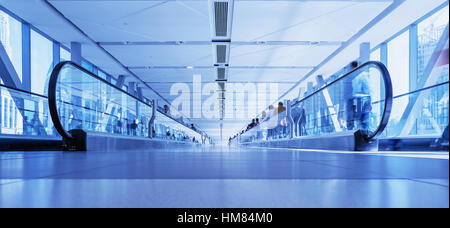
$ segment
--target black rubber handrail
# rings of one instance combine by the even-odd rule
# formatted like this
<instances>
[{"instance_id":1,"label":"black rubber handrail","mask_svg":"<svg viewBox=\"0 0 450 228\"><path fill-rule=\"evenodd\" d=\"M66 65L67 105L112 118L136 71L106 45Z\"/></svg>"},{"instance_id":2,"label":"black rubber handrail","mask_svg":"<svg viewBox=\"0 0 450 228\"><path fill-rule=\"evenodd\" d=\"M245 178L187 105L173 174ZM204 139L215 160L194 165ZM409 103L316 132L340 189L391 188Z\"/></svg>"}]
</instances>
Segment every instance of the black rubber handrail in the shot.
<instances>
[{"instance_id":1,"label":"black rubber handrail","mask_svg":"<svg viewBox=\"0 0 450 228\"><path fill-rule=\"evenodd\" d=\"M57 64L54 68L50 76L48 87L48 100L49 110L54 126L58 132L64 139L69 140L75 140L69 133L65 131L60 121L57 109L56 90L59 75L64 66L68 65L72 66L94 78L123 93L151 108L152 106L135 96L121 89L113 84L98 76L79 65L71 61L64 61ZM202 133L191 129L182 123L163 113L156 109L156 111L168 117L181 125L185 126L191 130L200 134Z\"/></svg>"},{"instance_id":2,"label":"black rubber handrail","mask_svg":"<svg viewBox=\"0 0 450 228\"><path fill-rule=\"evenodd\" d=\"M13 90L17 92L26 93L26 94L35 96L47 99L47 96L46 96L39 94L28 91L22 89L16 88L9 86L1 84L0 83L0 87L3 87L9 90Z\"/></svg>"}]
</instances>

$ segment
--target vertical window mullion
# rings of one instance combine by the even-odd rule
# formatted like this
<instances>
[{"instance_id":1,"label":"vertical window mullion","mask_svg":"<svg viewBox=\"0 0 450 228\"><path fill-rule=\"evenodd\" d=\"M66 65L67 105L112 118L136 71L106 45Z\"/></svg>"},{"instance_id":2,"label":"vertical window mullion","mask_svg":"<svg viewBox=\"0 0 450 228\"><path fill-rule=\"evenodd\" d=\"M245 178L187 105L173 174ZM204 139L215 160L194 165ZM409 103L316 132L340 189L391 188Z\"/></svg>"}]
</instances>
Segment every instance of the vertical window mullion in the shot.
<instances>
[{"instance_id":1,"label":"vertical window mullion","mask_svg":"<svg viewBox=\"0 0 450 228\"><path fill-rule=\"evenodd\" d=\"M418 29L417 24L412 24L410 27L410 43L409 47L410 51L409 62L410 71L409 69L410 77L410 91L413 91L417 89L418 73L418 68L417 70L418 62Z\"/></svg>"},{"instance_id":2,"label":"vertical window mullion","mask_svg":"<svg viewBox=\"0 0 450 228\"><path fill-rule=\"evenodd\" d=\"M60 51L61 47L59 43L57 42L53 42L53 67L55 67L60 61Z\"/></svg>"},{"instance_id":3,"label":"vertical window mullion","mask_svg":"<svg viewBox=\"0 0 450 228\"><path fill-rule=\"evenodd\" d=\"M30 25L26 23L22 23L22 85L24 90L31 91L31 38L30 31L31 33Z\"/></svg>"}]
</instances>

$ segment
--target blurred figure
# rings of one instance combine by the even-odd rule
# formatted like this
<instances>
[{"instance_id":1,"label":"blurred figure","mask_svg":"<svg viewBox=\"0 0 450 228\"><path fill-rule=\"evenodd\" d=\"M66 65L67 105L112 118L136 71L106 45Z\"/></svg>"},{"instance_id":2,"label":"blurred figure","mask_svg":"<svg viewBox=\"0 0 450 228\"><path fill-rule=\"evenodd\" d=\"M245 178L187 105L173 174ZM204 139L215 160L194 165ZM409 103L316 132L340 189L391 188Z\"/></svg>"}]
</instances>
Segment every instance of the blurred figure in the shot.
<instances>
[{"instance_id":1,"label":"blurred figure","mask_svg":"<svg viewBox=\"0 0 450 228\"><path fill-rule=\"evenodd\" d=\"M301 108L301 112L300 117L298 121L299 131L299 136L303 136L306 135L306 116L305 109L303 108Z\"/></svg>"},{"instance_id":2,"label":"blurred figure","mask_svg":"<svg viewBox=\"0 0 450 228\"><path fill-rule=\"evenodd\" d=\"M284 106L283 102L279 102L278 104L278 108L276 110L277 120L278 118L277 126L275 129L275 136L278 136L278 138L285 137L287 132L287 126L286 109Z\"/></svg>"},{"instance_id":3,"label":"blurred figure","mask_svg":"<svg viewBox=\"0 0 450 228\"><path fill-rule=\"evenodd\" d=\"M252 119L252 121L247 127L247 131L251 129L255 126L255 119Z\"/></svg>"},{"instance_id":4,"label":"blurred figure","mask_svg":"<svg viewBox=\"0 0 450 228\"><path fill-rule=\"evenodd\" d=\"M267 116L266 121L269 121L267 125L268 125L267 136L268 139L272 139L274 135L274 132L278 122L277 118L275 118L276 114L275 113L276 111L273 105L270 105L269 108L269 112Z\"/></svg>"},{"instance_id":5,"label":"blurred figure","mask_svg":"<svg viewBox=\"0 0 450 228\"><path fill-rule=\"evenodd\" d=\"M352 80L345 80L344 83L344 98L346 101L346 115L347 129L349 130L353 130L355 126L354 127L354 122L356 114L357 108L354 104L354 89L352 84ZM348 68L348 72L350 72L356 69L359 65L358 61L354 61L350 63Z\"/></svg>"},{"instance_id":6,"label":"blurred figure","mask_svg":"<svg viewBox=\"0 0 450 228\"><path fill-rule=\"evenodd\" d=\"M258 127L257 131L256 132L256 139L258 140L262 139L263 136L260 128L259 127L260 123L259 118L256 118L255 125L254 127Z\"/></svg>"},{"instance_id":7,"label":"blurred figure","mask_svg":"<svg viewBox=\"0 0 450 228\"><path fill-rule=\"evenodd\" d=\"M296 105L296 106L292 108L291 114L294 124L294 129L293 127L294 132L294 136L297 137L299 136L299 119L301 114L301 110L300 105Z\"/></svg>"},{"instance_id":8,"label":"blurred figure","mask_svg":"<svg viewBox=\"0 0 450 228\"><path fill-rule=\"evenodd\" d=\"M122 121L119 119L118 118L117 125L117 132L115 133L121 134L122 132Z\"/></svg>"},{"instance_id":9,"label":"blurred figure","mask_svg":"<svg viewBox=\"0 0 450 228\"><path fill-rule=\"evenodd\" d=\"M131 124L130 126L131 130L131 134L134 136L136 136L137 122L137 120L134 120Z\"/></svg>"},{"instance_id":10,"label":"blurred figure","mask_svg":"<svg viewBox=\"0 0 450 228\"><path fill-rule=\"evenodd\" d=\"M350 109L347 113L347 129L349 130L353 130L355 126L355 119L357 116L357 106L352 104ZM354 101L350 102L353 103L353 102Z\"/></svg>"},{"instance_id":11,"label":"blurred figure","mask_svg":"<svg viewBox=\"0 0 450 228\"><path fill-rule=\"evenodd\" d=\"M276 110L275 114L278 114L284 112L286 109L284 106L283 102L279 102L278 104L278 108Z\"/></svg>"},{"instance_id":12,"label":"blurred figure","mask_svg":"<svg viewBox=\"0 0 450 228\"><path fill-rule=\"evenodd\" d=\"M164 114L168 115L169 113L169 109L168 105L164 105Z\"/></svg>"},{"instance_id":13,"label":"blurred figure","mask_svg":"<svg viewBox=\"0 0 450 228\"><path fill-rule=\"evenodd\" d=\"M372 108L371 103L370 101L366 101L363 106L361 116L360 114L360 119L361 129L366 130L370 129L369 128L370 122L370 113L372 112Z\"/></svg>"}]
</instances>

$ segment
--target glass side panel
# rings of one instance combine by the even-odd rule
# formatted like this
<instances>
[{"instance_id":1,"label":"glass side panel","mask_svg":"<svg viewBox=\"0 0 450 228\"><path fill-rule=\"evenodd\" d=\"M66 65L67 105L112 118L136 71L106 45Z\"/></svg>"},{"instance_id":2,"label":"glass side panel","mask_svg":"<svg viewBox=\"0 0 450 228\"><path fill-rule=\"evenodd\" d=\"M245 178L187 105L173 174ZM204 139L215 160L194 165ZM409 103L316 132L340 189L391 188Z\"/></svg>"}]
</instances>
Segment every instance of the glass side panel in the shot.
<instances>
[{"instance_id":1,"label":"glass side panel","mask_svg":"<svg viewBox=\"0 0 450 228\"><path fill-rule=\"evenodd\" d=\"M95 132L122 135L149 137L149 132L155 138L183 141L190 141L201 142L201 135L188 127L183 125L169 117L157 112L153 129L149 130L149 125L153 111L151 106L142 102L136 98L111 85L106 82L87 73L70 64L67 64L61 69L56 86L56 104L59 118L63 126L64 130L68 131L72 129L81 129L88 132Z\"/></svg>"},{"instance_id":2,"label":"glass side panel","mask_svg":"<svg viewBox=\"0 0 450 228\"><path fill-rule=\"evenodd\" d=\"M195 131L194 131L188 127L181 124L177 122L171 118L157 111L153 132L156 138L164 139L168 139L173 140L180 141L201 142L201 135Z\"/></svg>"},{"instance_id":3,"label":"glass side panel","mask_svg":"<svg viewBox=\"0 0 450 228\"><path fill-rule=\"evenodd\" d=\"M49 114L47 98L7 88L0 85L0 135L16 135L48 137L60 137L55 128Z\"/></svg>"},{"instance_id":4,"label":"glass side panel","mask_svg":"<svg viewBox=\"0 0 450 228\"><path fill-rule=\"evenodd\" d=\"M400 102L404 102L402 100L406 99L410 101L408 110L410 110L408 115L405 115L402 119L390 121L382 136L389 137L399 137L416 136L437 137L441 136L445 128L448 128L449 122L449 86L448 81L446 83L442 83L419 91L406 94L400 97L395 97L393 100L393 108Z\"/></svg>"},{"instance_id":5,"label":"glass side panel","mask_svg":"<svg viewBox=\"0 0 450 228\"><path fill-rule=\"evenodd\" d=\"M449 8L450 7L446 6L428 18L418 24L418 51L417 62L418 60L417 68L418 76L415 82L418 84L418 88L413 89L420 89L420 81L427 77L425 70L430 61L437 60L430 58L435 54L436 48L445 30L445 29L449 22ZM435 79L436 84L442 82L448 81L448 64L446 67L446 72L444 71L441 76Z\"/></svg>"},{"instance_id":6,"label":"glass side panel","mask_svg":"<svg viewBox=\"0 0 450 228\"><path fill-rule=\"evenodd\" d=\"M22 23L0 10L0 40L8 55L21 81L22 79Z\"/></svg>"},{"instance_id":7,"label":"glass side panel","mask_svg":"<svg viewBox=\"0 0 450 228\"><path fill-rule=\"evenodd\" d=\"M81 66L91 72L95 71L94 70L94 69L93 65L85 61L82 61L82 65Z\"/></svg>"},{"instance_id":8,"label":"glass side panel","mask_svg":"<svg viewBox=\"0 0 450 228\"><path fill-rule=\"evenodd\" d=\"M98 72L98 76L106 80L107 80L107 74L100 70Z\"/></svg>"},{"instance_id":9,"label":"glass side panel","mask_svg":"<svg viewBox=\"0 0 450 228\"><path fill-rule=\"evenodd\" d=\"M241 143L283 139L290 137L290 130L292 130L293 137L314 136L336 133L354 132L359 129L369 136L373 135L379 127L384 112L385 100L385 92L383 76L378 66L369 64L349 75L327 85L316 85L318 92L316 93L305 94L305 98L293 105L291 109L291 113L293 126L289 127L290 119L287 115L286 108L280 103L278 107L271 107L262 114L261 120L257 119L255 124L250 124L246 130L242 131L239 137Z\"/></svg>"},{"instance_id":10,"label":"glass side panel","mask_svg":"<svg viewBox=\"0 0 450 228\"><path fill-rule=\"evenodd\" d=\"M152 108L147 105L143 105L137 100L114 87L86 73L71 65L66 65L61 69L56 88L57 108L61 123L66 130L77 129L89 131L127 135L148 136L148 123L152 114Z\"/></svg>"}]
</instances>

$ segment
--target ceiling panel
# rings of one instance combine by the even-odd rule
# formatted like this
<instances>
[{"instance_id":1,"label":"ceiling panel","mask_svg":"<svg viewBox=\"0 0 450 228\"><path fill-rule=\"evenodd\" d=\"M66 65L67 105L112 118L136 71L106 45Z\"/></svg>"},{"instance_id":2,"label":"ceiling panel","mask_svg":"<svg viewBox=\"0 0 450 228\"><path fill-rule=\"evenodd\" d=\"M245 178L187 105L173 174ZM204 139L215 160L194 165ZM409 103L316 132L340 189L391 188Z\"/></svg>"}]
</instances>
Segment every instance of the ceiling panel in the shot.
<instances>
[{"instance_id":1,"label":"ceiling panel","mask_svg":"<svg viewBox=\"0 0 450 228\"><path fill-rule=\"evenodd\" d=\"M253 40L304 41L343 41L347 40L390 4L390 2L371 2L345 1L341 2L335 1L310 1L306 2L300 1L237 1L235 5L233 29L232 36L233 40Z\"/></svg>"},{"instance_id":2,"label":"ceiling panel","mask_svg":"<svg viewBox=\"0 0 450 228\"><path fill-rule=\"evenodd\" d=\"M145 81L149 83L162 83L160 82L168 83L172 83L183 82L192 83L194 75L200 75L203 82L214 82L216 78L216 71L213 67L209 69L137 69L131 70Z\"/></svg>"},{"instance_id":3,"label":"ceiling panel","mask_svg":"<svg viewBox=\"0 0 450 228\"><path fill-rule=\"evenodd\" d=\"M280 83L289 82L295 82L311 70L305 69L229 69L229 82L243 81L250 82L282 82Z\"/></svg>"},{"instance_id":4,"label":"ceiling panel","mask_svg":"<svg viewBox=\"0 0 450 228\"><path fill-rule=\"evenodd\" d=\"M105 49L121 61L126 66L132 67L153 66L193 66L197 65L206 66L212 66L212 49L211 45L152 45L148 46L134 45L123 45L119 46L105 46Z\"/></svg>"},{"instance_id":5,"label":"ceiling panel","mask_svg":"<svg viewBox=\"0 0 450 228\"><path fill-rule=\"evenodd\" d=\"M241 45L237 46L232 46L230 53L230 64L233 66L245 65L254 66L315 66L337 49L338 46L301 46L280 45L270 46L262 45L258 46L246 45Z\"/></svg>"},{"instance_id":6,"label":"ceiling panel","mask_svg":"<svg viewBox=\"0 0 450 228\"><path fill-rule=\"evenodd\" d=\"M112 41L155 41L178 40L210 40L208 1L103 1L56 1L54 0L50 2L67 17L94 39L101 42Z\"/></svg>"}]
</instances>

